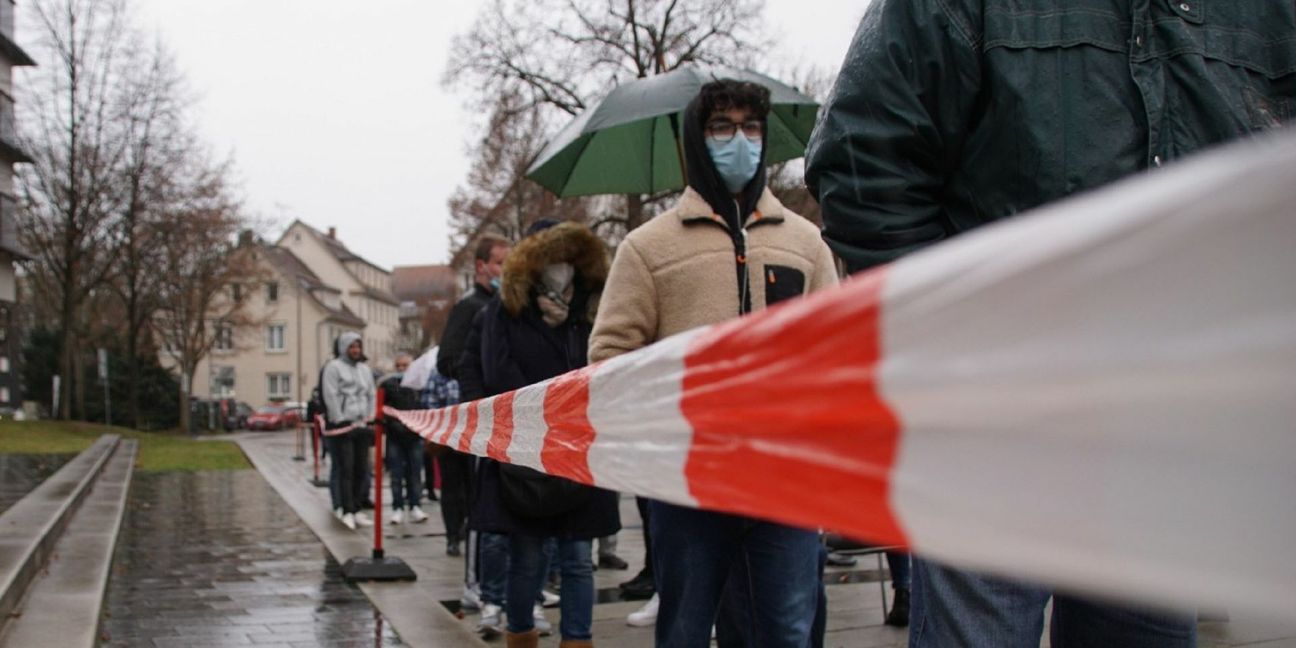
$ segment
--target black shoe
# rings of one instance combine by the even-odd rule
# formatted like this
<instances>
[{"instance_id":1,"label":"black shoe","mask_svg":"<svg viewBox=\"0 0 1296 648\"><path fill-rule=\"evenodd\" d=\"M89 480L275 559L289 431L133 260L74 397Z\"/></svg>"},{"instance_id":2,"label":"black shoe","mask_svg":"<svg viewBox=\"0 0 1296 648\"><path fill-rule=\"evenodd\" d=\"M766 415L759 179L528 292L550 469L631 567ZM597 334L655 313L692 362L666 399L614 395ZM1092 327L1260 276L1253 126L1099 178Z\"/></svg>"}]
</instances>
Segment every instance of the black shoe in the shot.
<instances>
[{"instance_id":1,"label":"black shoe","mask_svg":"<svg viewBox=\"0 0 1296 648\"><path fill-rule=\"evenodd\" d=\"M897 627L906 627L909 625L910 601L910 589L896 589L892 608L888 614L884 622L887 625Z\"/></svg>"},{"instance_id":2,"label":"black shoe","mask_svg":"<svg viewBox=\"0 0 1296 648\"><path fill-rule=\"evenodd\" d=\"M452 557L457 557L461 556L461 552L458 541L447 543L446 554Z\"/></svg>"},{"instance_id":3,"label":"black shoe","mask_svg":"<svg viewBox=\"0 0 1296 648\"><path fill-rule=\"evenodd\" d=\"M360 508L364 510L374 510L375 506L372 500L366 500L360 504Z\"/></svg>"},{"instance_id":4,"label":"black shoe","mask_svg":"<svg viewBox=\"0 0 1296 648\"><path fill-rule=\"evenodd\" d=\"M631 600L650 599L655 592L655 584L651 571L644 567L634 578L619 585L623 600Z\"/></svg>"},{"instance_id":5,"label":"black shoe","mask_svg":"<svg viewBox=\"0 0 1296 648\"><path fill-rule=\"evenodd\" d=\"M439 501L438 497L434 490L429 489L427 497L428 497L429 501Z\"/></svg>"},{"instance_id":6,"label":"black shoe","mask_svg":"<svg viewBox=\"0 0 1296 648\"><path fill-rule=\"evenodd\" d=\"M627 570L629 565L626 561L615 555L600 555L597 562L598 567L616 570Z\"/></svg>"}]
</instances>

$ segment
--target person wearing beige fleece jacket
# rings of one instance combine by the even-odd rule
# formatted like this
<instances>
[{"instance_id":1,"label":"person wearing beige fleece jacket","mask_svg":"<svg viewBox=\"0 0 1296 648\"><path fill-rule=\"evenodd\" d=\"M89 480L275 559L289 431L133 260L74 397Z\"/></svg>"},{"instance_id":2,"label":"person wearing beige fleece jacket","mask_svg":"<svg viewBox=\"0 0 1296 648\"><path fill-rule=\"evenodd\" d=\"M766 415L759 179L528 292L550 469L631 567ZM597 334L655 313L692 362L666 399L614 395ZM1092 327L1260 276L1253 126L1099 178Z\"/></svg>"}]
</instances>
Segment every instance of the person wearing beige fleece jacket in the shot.
<instances>
[{"instance_id":1,"label":"person wearing beige fleece jacket","mask_svg":"<svg viewBox=\"0 0 1296 648\"><path fill-rule=\"evenodd\" d=\"M598 311L589 345L589 361L597 362L639 349L674 334L737 317L803 294L837 285L836 264L817 226L783 206L765 186L764 154L769 92L762 85L723 79L703 86L684 113L683 140L687 185L677 205L629 234L617 250ZM648 559L659 598L656 637L657 647L685 647L709 645L713 621L719 634L753 635L759 627L760 646L801 647L808 644L819 591L817 532L734 515L695 510L655 501L647 504ZM723 594L725 610L741 605L742 613L717 617Z\"/></svg>"}]
</instances>

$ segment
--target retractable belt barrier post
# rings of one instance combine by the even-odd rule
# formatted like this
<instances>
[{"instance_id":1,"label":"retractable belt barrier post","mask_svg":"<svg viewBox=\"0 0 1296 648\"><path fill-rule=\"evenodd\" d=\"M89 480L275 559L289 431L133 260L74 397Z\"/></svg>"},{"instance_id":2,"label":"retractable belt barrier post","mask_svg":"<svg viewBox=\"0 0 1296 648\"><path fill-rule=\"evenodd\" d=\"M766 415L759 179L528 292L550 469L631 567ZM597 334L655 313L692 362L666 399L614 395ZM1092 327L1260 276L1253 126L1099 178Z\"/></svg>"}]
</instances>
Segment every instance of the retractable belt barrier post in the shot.
<instances>
[{"instance_id":1,"label":"retractable belt barrier post","mask_svg":"<svg viewBox=\"0 0 1296 648\"><path fill-rule=\"evenodd\" d=\"M324 427L323 418L317 415L312 423L313 445L314 445L313 454L314 463L313 470L313 477L307 481L316 487L329 487L329 481L320 479L320 470L322 447L324 441L322 432Z\"/></svg>"},{"instance_id":2,"label":"retractable belt barrier post","mask_svg":"<svg viewBox=\"0 0 1296 648\"><path fill-rule=\"evenodd\" d=\"M375 447L374 474L374 515L373 524L374 534L372 554L370 558L359 557L348 560L342 567L344 578L349 581L371 581L416 580L416 574L402 559L386 556L383 547L383 530L382 513L384 429L383 417L385 397L385 392L380 387L376 394L376 415L373 424Z\"/></svg>"},{"instance_id":3,"label":"retractable belt barrier post","mask_svg":"<svg viewBox=\"0 0 1296 648\"><path fill-rule=\"evenodd\" d=\"M1296 513L1296 470L1296 132L1237 144L966 234L821 292L732 321L687 332L630 353L512 392L435 411L386 411L432 442L605 488L690 506L762 517L910 548L925 558L1078 592L1171 606L1222 606L1296 618Z\"/></svg>"}]
</instances>

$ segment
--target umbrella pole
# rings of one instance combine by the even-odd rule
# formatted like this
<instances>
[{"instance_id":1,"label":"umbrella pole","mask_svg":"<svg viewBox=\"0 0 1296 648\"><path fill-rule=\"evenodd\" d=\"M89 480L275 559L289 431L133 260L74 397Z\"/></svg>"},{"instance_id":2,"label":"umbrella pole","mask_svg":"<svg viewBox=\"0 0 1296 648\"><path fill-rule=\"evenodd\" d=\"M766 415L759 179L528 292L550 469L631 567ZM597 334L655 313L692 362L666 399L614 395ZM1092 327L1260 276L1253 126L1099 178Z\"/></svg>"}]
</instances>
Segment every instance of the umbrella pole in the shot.
<instances>
[{"instance_id":1,"label":"umbrella pole","mask_svg":"<svg viewBox=\"0 0 1296 648\"><path fill-rule=\"evenodd\" d=\"M683 154L681 137L677 113L673 113L669 115L669 120L674 137L675 146L681 172L681 179L683 184L687 187L687 175L684 154Z\"/></svg>"}]
</instances>

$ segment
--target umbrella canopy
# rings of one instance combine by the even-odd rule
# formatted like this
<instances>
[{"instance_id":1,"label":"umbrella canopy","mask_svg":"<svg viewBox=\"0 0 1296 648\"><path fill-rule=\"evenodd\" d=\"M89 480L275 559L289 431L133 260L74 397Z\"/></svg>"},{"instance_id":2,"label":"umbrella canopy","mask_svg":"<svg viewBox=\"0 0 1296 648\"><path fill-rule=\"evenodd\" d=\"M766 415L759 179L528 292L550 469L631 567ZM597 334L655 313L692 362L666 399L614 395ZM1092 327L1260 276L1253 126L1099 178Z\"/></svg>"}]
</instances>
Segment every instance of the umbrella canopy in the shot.
<instances>
[{"instance_id":1,"label":"umbrella canopy","mask_svg":"<svg viewBox=\"0 0 1296 648\"><path fill-rule=\"evenodd\" d=\"M766 164L802 157L815 122L819 104L796 89L756 72L718 66L687 65L665 74L630 81L613 89L605 98L579 115L547 145L525 175L561 197L601 194L647 193L684 188L679 142L684 109L706 82L726 78L755 82L770 89L772 106L768 121Z\"/></svg>"}]
</instances>

